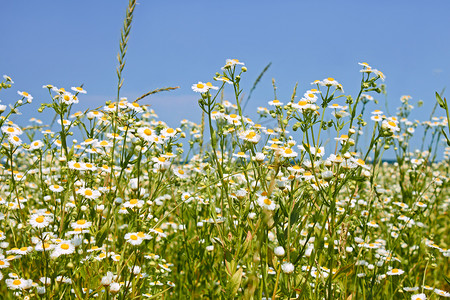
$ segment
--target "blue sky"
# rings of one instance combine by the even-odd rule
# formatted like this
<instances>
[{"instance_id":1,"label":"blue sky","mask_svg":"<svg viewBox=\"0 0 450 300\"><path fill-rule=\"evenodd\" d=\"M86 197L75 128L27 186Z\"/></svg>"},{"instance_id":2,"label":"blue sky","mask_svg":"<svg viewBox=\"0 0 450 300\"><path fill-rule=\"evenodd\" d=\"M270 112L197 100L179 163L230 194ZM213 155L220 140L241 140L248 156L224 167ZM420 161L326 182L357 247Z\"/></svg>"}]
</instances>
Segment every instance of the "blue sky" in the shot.
<instances>
[{"instance_id":1,"label":"blue sky","mask_svg":"<svg viewBox=\"0 0 450 300\"><path fill-rule=\"evenodd\" d=\"M140 0L135 12L124 75L125 79L122 95L132 99L155 88L181 85L179 90L149 98L143 102L151 105L163 120L175 127L182 118L198 121L200 117L195 94L190 89L191 84L198 81L211 81L214 74L224 63L226 58L237 58L246 63L249 70L241 82L247 92L261 70L271 61L272 65L254 93L248 112L252 115L256 106L265 106L273 97L271 79L276 78L279 100L289 99L296 81L302 94L313 80L333 77L343 84L346 94L357 95L360 78L358 62L365 61L385 73L390 113L394 113L401 95L410 94L414 102L422 98L426 105L412 114L412 119L426 120L435 102L434 93L450 84L450 34L449 1L280 1L152 1ZM39 116L35 111L39 104L48 100L47 95L41 86L48 83L67 88L83 83L88 95L80 97L80 109L94 108L115 97L117 81L115 72L120 30L128 1L44 1L5 1L0 12L0 25L2 29L0 49L0 73L10 75L16 83L12 90L0 93L3 104L18 100L16 90L27 90L36 100L28 109L24 109L24 116Z\"/></svg>"}]
</instances>

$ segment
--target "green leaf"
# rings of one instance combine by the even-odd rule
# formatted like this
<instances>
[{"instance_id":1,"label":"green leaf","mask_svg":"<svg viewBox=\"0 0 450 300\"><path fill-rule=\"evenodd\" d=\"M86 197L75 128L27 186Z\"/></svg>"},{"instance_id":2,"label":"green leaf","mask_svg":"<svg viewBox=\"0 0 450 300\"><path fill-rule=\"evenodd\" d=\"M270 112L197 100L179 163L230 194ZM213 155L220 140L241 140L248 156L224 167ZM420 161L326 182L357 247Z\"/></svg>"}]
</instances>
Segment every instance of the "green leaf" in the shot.
<instances>
[{"instance_id":1,"label":"green leaf","mask_svg":"<svg viewBox=\"0 0 450 300\"><path fill-rule=\"evenodd\" d=\"M436 99L440 107L446 109L446 104L439 94L436 92L435 91Z\"/></svg>"},{"instance_id":2,"label":"green leaf","mask_svg":"<svg viewBox=\"0 0 450 300\"><path fill-rule=\"evenodd\" d=\"M242 278L243 269L241 268L235 272L231 278L227 285L227 290L229 293L229 295L233 297L237 292L239 288Z\"/></svg>"},{"instance_id":3,"label":"green leaf","mask_svg":"<svg viewBox=\"0 0 450 300\"><path fill-rule=\"evenodd\" d=\"M447 283L448 284L450 285L450 278L444 275L443 274L444 279Z\"/></svg>"}]
</instances>

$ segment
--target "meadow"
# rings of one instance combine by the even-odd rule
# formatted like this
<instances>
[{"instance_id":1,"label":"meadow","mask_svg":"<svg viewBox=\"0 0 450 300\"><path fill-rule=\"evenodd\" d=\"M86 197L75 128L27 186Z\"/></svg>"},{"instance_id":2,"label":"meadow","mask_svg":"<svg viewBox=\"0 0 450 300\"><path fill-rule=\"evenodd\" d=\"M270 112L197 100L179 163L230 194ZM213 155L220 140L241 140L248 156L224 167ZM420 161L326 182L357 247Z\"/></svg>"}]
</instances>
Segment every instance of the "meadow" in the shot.
<instances>
[{"instance_id":1,"label":"meadow","mask_svg":"<svg viewBox=\"0 0 450 300\"><path fill-rule=\"evenodd\" d=\"M387 115L379 103L379 109L369 110L384 91L385 74L364 62L359 63L361 78L358 95L349 95L335 78L311 79L310 90L293 89L290 99L278 99L276 81L266 106L257 108L257 119L251 120L244 110L263 72L250 91L243 91L240 82L246 79L247 66L237 59L228 59L212 78L203 81L193 78L192 93L197 93L202 115L200 124L184 119L177 128L170 128L143 99L156 93L176 88L165 88L152 91L136 99L121 96L127 44L135 2L131 0L122 32L119 56L117 98L101 107L79 112L77 106L87 92L82 86L64 87L43 85L48 92L48 101L40 105L39 112L51 112L54 118L43 123L36 114L25 127L12 122L22 107L34 100L30 92L18 90L19 100L8 106L0 104L1 145L0 150L0 293L2 299L309 299L437 299L450 297L449 259L450 149L447 99L437 92L435 109L429 119L413 120L408 117L414 108L411 95L401 97L396 115ZM421 149L413 149L411 141L418 131L423 132ZM4 75L0 89L14 89L14 78ZM386 151L394 151L395 163L386 163L382 159Z\"/></svg>"}]
</instances>

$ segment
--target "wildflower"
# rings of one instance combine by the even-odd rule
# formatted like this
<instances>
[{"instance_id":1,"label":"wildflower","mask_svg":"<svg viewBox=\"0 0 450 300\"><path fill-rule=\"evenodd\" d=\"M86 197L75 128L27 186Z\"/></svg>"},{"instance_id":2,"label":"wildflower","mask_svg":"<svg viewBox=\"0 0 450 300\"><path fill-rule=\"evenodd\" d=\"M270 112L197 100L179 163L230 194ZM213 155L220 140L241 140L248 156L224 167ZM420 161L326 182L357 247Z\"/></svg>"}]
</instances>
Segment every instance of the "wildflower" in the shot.
<instances>
[{"instance_id":1,"label":"wildflower","mask_svg":"<svg viewBox=\"0 0 450 300\"><path fill-rule=\"evenodd\" d=\"M257 201L259 206L263 208L264 209L271 211L275 210L276 206L275 202L264 196L260 196Z\"/></svg>"},{"instance_id":2,"label":"wildflower","mask_svg":"<svg viewBox=\"0 0 450 300\"><path fill-rule=\"evenodd\" d=\"M200 80L197 84L193 84L192 86L192 90L195 92L201 93L205 93L207 92L209 88L206 84L207 83L200 82Z\"/></svg>"},{"instance_id":3,"label":"wildflower","mask_svg":"<svg viewBox=\"0 0 450 300\"><path fill-rule=\"evenodd\" d=\"M153 157L152 160L155 164L153 165L158 169L164 170L168 168L170 164L170 161L168 160L163 156L158 156L160 157Z\"/></svg>"},{"instance_id":4,"label":"wildflower","mask_svg":"<svg viewBox=\"0 0 450 300\"><path fill-rule=\"evenodd\" d=\"M284 262L281 266L282 270L284 273L289 274L293 273L295 268L293 264L289 262Z\"/></svg>"},{"instance_id":5,"label":"wildflower","mask_svg":"<svg viewBox=\"0 0 450 300\"><path fill-rule=\"evenodd\" d=\"M91 120L95 118L99 118L103 117L103 113L102 112L94 111L90 111L87 113L87 117L90 121Z\"/></svg>"},{"instance_id":6,"label":"wildflower","mask_svg":"<svg viewBox=\"0 0 450 300\"><path fill-rule=\"evenodd\" d=\"M337 104L333 104L329 106L326 108L339 109L344 109L348 108L346 106L342 106Z\"/></svg>"},{"instance_id":7,"label":"wildflower","mask_svg":"<svg viewBox=\"0 0 450 300\"><path fill-rule=\"evenodd\" d=\"M87 92L81 87L71 87L71 90L78 93L86 94Z\"/></svg>"},{"instance_id":8,"label":"wildflower","mask_svg":"<svg viewBox=\"0 0 450 300\"><path fill-rule=\"evenodd\" d=\"M185 179L189 177L188 176L185 171L181 168L175 168L174 170L174 174L179 178L181 179Z\"/></svg>"},{"instance_id":9,"label":"wildflower","mask_svg":"<svg viewBox=\"0 0 450 300\"><path fill-rule=\"evenodd\" d=\"M59 96L60 103L65 103L63 104L70 105L79 102L76 96L70 93L70 92L66 92Z\"/></svg>"},{"instance_id":10,"label":"wildflower","mask_svg":"<svg viewBox=\"0 0 450 300\"><path fill-rule=\"evenodd\" d=\"M228 123L234 125L238 126L241 125L240 117L238 115L234 114L229 114L231 115L226 115L225 117Z\"/></svg>"},{"instance_id":11,"label":"wildflower","mask_svg":"<svg viewBox=\"0 0 450 300\"><path fill-rule=\"evenodd\" d=\"M10 264L8 260L4 258L0 258L0 269L7 268L11 265Z\"/></svg>"},{"instance_id":12,"label":"wildflower","mask_svg":"<svg viewBox=\"0 0 450 300\"><path fill-rule=\"evenodd\" d=\"M33 98L30 94L24 91L18 91L17 93L23 97L28 99L32 100Z\"/></svg>"},{"instance_id":13,"label":"wildflower","mask_svg":"<svg viewBox=\"0 0 450 300\"><path fill-rule=\"evenodd\" d=\"M366 165L364 161L363 160L358 158L359 159L352 158L352 161L359 166L365 169L370 170L370 167Z\"/></svg>"},{"instance_id":14,"label":"wildflower","mask_svg":"<svg viewBox=\"0 0 450 300\"><path fill-rule=\"evenodd\" d=\"M233 154L234 157L242 158L246 159L249 158L249 155L248 155L243 152L238 152L237 154Z\"/></svg>"},{"instance_id":15,"label":"wildflower","mask_svg":"<svg viewBox=\"0 0 450 300\"><path fill-rule=\"evenodd\" d=\"M301 100L298 102L293 104L292 107L293 107L301 112L303 112L311 108L311 104L306 100Z\"/></svg>"},{"instance_id":16,"label":"wildflower","mask_svg":"<svg viewBox=\"0 0 450 300\"><path fill-rule=\"evenodd\" d=\"M247 130L239 133L239 138L241 139L255 144L258 143L261 137L258 133L253 130Z\"/></svg>"},{"instance_id":17,"label":"wildflower","mask_svg":"<svg viewBox=\"0 0 450 300\"><path fill-rule=\"evenodd\" d=\"M167 137L174 137L177 133L177 131L172 128L168 128L170 127L166 128L161 131L161 135Z\"/></svg>"},{"instance_id":18,"label":"wildflower","mask_svg":"<svg viewBox=\"0 0 450 300\"><path fill-rule=\"evenodd\" d=\"M11 135L15 136L20 135L24 132L17 126L6 126L6 125L1 127L2 132L3 132L11 136Z\"/></svg>"},{"instance_id":19,"label":"wildflower","mask_svg":"<svg viewBox=\"0 0 450 300\"><path fill-rule=\"evenodd\" d=\"M10 83L13 84L14 82L11 77L7 75L3 75L3 77L5 81Z\"/></svg>"},{"instance_id":20,"label":"wildflower","mask_svg":"<svg viewBox=\"0 0 450 300\"><path fill-rule=\"evenodd\" d=\"M367 223L367 226L375 228L379 228L379 226L375 221L371 221Z\"/></svg>"},{"instance_id":21,"label":"wildflower","mask_svg":"<svg viewBox=\"0 0 450 300\"><path fill-rule=\"evenodd\" d=\"M277 256L281 257L285 255L285 251L283 247L279 246L277 246L274 250L274 254Z\"/></svg>"},{"instance_id":22,"label":"wildflower","mask_svg":"<svg viewBox=\"0 0 450 300\"><path fill-rule=\"evenodd\" d=\"M44 143L40 140L36 140L32 142L31 143L29 149L31 151L41 149L44 145Z\"/></svg>"},{"instance_id":23,"label":"wildflower","mask_svg":"<svg viewBox=\"0 0 450 300\"><path fill-rule=\"evenodd\" d=\"M290 148L280 147L277 153L282 156L286 158L288 158L297 157L298 153L294 151Z\"/></svg>"},{"instance_id":24,"label":"wildflower","mask_svg":"<svg viewBox=\"0 0 450 300\"><path fill-rule=\"evenodd\" d=\"M18 136L14 135L10 135L8 138L8 140L12 145L17 147L21 145L22 143L22 141Z\"/></svg>"},{"instance_id":25,"label":"wildflower","mask_svg":"<svg viewBox=\"0 0 450 300\"><path fill-rule=\"evenodd\" d=\"M62 240L54 246L53 251L51 255L52 257L56 258L62 255L67 255L71 254L75 252L75 247L70 241Z\"/></svg>"},{"instance_id":26,"label":"wildflower","mask_svg":"<svg viewBox=\"0 0 450 300\"><path fill-rule=\"evenodd\" d=\"M393 132L401 131L400 130L400 129L397 124L397 123L391 120L385 120L382 122L382 126L389 129Z\"/></svg>"},{"instance_id":27,"label":"wildflower","mask_svg":"<svg viewBox=\"0 0 450 300\"><path fill-rule=\"evenodd\" d=\"M6 279L5 282L8 288L12 290L17 290L17 289L21 290L25 290L31 288L33 283L34 282L30 279L16 278L14 279Z\"/></svg>"},{"instance_id":28,"label":"wildflower","mask_svg":"<svg viewBox=\"0 0 450 300\"><path fill-rule=\"evenodd\" d=\"M371 115L371 120L377 122L379 122L383 120L383 118L381 116L377 115L373 115L372 117Z\"/></svg>"},{"instance_id":29,"label":"wildflower","mask_svg":"<svg viewBox=\"0 0 450 300\"><path fill-rule=\"evenodd\" d=\"M92 222L87 222L86 220L82 219L80 219L75 222L71 223L71 227L74 229L84 229L89 228L92 224Z\"/></svg>"},{"instance_id":30,"label":"wildflower","mask_svg":"<svg viewBox=\"0 0 450 300\"><path fill-rule=\"evenodd\" d=\"M357 63L362 66L363 66L363 69L360 71L363 72L367 70L371 70L371 67L367 64L369 63L363 62L361 63Z\"/></svg>"},{"instance_id":31,"label":"wildflower","mask_svg":"<svg viewBox=\"0 0 450 300\"><path fill-rule=\"evenodd\" d=\"M48 226L52 220L53 219L48 216L46 216L39 214L34 214L30 216L29 222L32 227L37 228L43 228Z\"/></svg>"},{"instance_id":32,"label":"wildflower","mask_svg":"<svg viewBox=\"0 0 450 300\"><path fill-rule=\"evenodd\" d=\"M156 234L161 237L165 237L163 238L167 237L167 234L165 233L164 232L161 228L156 228L154 229L150 229L149 231Z\"/></svg>"},{"instance_id":33,"label":"wildflower","mask_svg":"<svg viewBox=\"0 0 450 300\"><path fill-rule=\"evenodd\" d=\"M69 169L77 170L79 171L83 171L84 169L84 168L83 164L75 161L69 161L68 163Z\"/></svg>"},{"instance_id":34,"label":"wildflower","mask_svg":"<svg viewBox=\"0 0 450 300\"><path fill-rule=\"evenodd\" d=\"M104 286L109 286L112 282L115 276L114 275L112 272L108 271L105 277L104 275L101 280L101 284Z\"/></svg>"},{"instance_id":35,"label":"wildflower","mask_svg":"<svg viewBox=\"0 0 450 300\"><path fill-rule=\"evenodd\" d=\"M125 238L126 241L132 245L137 246L135 245L140 245L143 241L143 239L139 237L137 233L127 233L124 238Z\"/></svg>"},{"instance_id":36,"label":"wildflower","mask_svg":"<svg viewBox=\"0 0 450 300\"><path fill-rule=\"evenodd\" d=\"M152 142L152 139L155 135L154 131L149 127L140 127L137 132L139 136L148 142Z\"/></svg>"},{"instance_id":37,"label":"wildflower","mask_svg":"<svg viewBox=\"0 0 450 300\"><path fill-rule=\"evenodd\" d=\"M227 59L226 62L225 66L221 69L224 69L235 66L236 65L246 65L242 62L241 62L237 59Z\"/></svg>"},{"instance_id":38,"label":"wildflower","mask_svg":"<svg viewBox=\"0 0 450 300\"><path fill-rule=\"evenodd\" d=\"M160 268L161 268L166 271L169 272L171 272L171 270L167 264L159 264Z\"/></svg>"},{"instance_id":39,"label":"wildflower","mask_svg":"<svg viewBox=\"0 0 450 300\"><path fill-rule=\"evenodd\" d=\"M268 104L272 106L280 106L284 104L278 100L274 99L276 100L269 101Z\"/></svg>"},{"instance_id":40,"label":"wildflower","mask_svg":"<svg viewBox=\"0 0 450 300\"><path fill-rule=\"evenodd\" d=\"M411 296L411 300L426 300L427 298L425 294L421 293L419 294L415 294Z\"/></svg>"},{"instance_id":41,"label":"wildflower","mask_svg":"<svg viewBox=\"0 0 450 300\"><path fill-rule=\"evenodd\" d=\"M51 191L56 192L61 192L65 189L61 186L56 184L52 185L50 185L49 188Z\"/></svg>"},{"instance_id":42,"label":"wildflower","mask_svg":"<svg viewBox=\"0 0 450 300\"><path fill-rule=\"evenodd\" d=\"M79 194L88 199L92 199L91 200L99 198L101 196L101 192L97 190L89 188L81 188L77 190L76 193Z\"/></svg>"},{"instance_id":43,"label":"wildflower","mask_svg":"<svg viewBox=\"0 0 450 300\"><path fill-rule=\"evenodd\" d=\"M443 290L437 289L435 287L434 291L437 295L445 297L450 297L450 293Z\"/></svg>"},{"instance_id":44,"label":"wildflower","mask_svg":"<svg viewBox=\"0 0 450 300\"><path fill-rule=\"evenodd\" d=\"M113 146L114 145L110 142L105 140L101 141L98 141L94 143L94 147L109 148Z\"/></svg>"},{"instance_id":45,"label":"wildflower","mask_svg":"<svg viewBox=\"0 0 450 300\"><path fill-rule=\"evenodd\" d=\"M396 275L400 275L404 273L404 271L403 270L394 268L394 269L391 270L386 273L386 274L391 276Z\"/></svg>"},{"instance_id":46,"label":"wildflower","mask_svg":"<svg viewBox=\"0 0 450 300\"><path fill-rule=\"evenodd\" d=\"M135 199L130 199L130 200L124 203L123 204L124 207L128 208L132 208L136 207L141 208L144 204L145 202L143 200Z\"/></svg>"},{"instance_id":47,"label":"wildflower","mask_svg":"<svg viewBox=\"0 0 450 300\"><path fill-rule=\"evenodd\" d=\"M372 72L379 77L383 82L385 79L385 75L380 71L376 69L373 69Z\"/></svg>"},{"instance_id":48,"label":"wildflower","mask_svg":"<svg viewBox=\"0 0 450 300\"><path fill-rule=\"evenodd\" d=\"M215 77L214 80L221 81L229 84L233 84L233 82L228 78L224 76L219 76L221 77Z\"/></svg>"}]
</instances>

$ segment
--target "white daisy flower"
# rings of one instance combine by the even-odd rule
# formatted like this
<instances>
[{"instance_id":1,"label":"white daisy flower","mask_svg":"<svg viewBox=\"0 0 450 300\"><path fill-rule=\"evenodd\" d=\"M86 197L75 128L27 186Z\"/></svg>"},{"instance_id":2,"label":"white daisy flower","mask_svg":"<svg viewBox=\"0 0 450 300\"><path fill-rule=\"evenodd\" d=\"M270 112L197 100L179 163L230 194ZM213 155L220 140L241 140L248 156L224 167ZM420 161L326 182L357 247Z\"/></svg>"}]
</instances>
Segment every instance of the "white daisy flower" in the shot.
<instances>
[{"instance_id":1,"label":"white daisy flower","mask_svg":"<svg viewBox=\"0 0 450 300\"><path fill-rule=\"evenodd\" d=\"M206 93L209 89L209 88L206 83L200 82L200 80L197 84L193 84L192 87L191 87L194 92L202 93Z\"/></svg>"}]
</instances>

